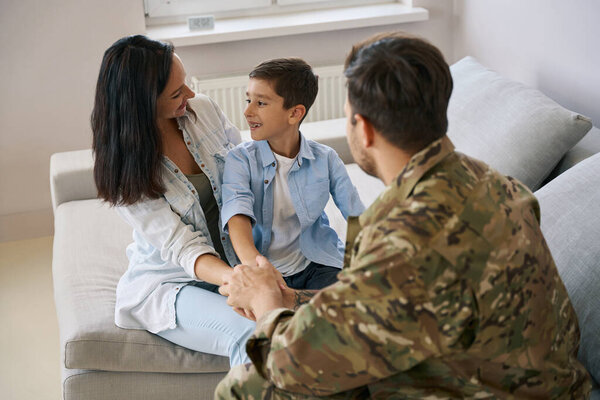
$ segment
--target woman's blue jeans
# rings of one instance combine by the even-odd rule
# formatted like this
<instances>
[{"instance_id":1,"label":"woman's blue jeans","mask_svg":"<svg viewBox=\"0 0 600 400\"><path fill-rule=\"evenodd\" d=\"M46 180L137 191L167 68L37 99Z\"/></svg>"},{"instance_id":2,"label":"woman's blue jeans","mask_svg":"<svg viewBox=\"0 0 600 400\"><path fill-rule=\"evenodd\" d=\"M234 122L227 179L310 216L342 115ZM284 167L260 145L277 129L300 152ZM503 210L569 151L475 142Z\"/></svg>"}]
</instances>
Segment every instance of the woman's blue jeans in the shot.
<instances>
[{"instance_id":1,"label":"woman's blue jeans","mask_svg":"<svg viewBox=\"0 0 600 400\"><path fill-rule=\"evenodd\" d=\"M226 297L214 292L216 286L204 283L184 286L178 293L175 305L177 327L157 333L161 337L181 346L200 352L224 356L228 356L230 360L230 367L251 362L246 353L245 346L248 339L252 334L255 328L255 323L237 314L231 307L226 304Z\"/></svg>"}]
</instances>

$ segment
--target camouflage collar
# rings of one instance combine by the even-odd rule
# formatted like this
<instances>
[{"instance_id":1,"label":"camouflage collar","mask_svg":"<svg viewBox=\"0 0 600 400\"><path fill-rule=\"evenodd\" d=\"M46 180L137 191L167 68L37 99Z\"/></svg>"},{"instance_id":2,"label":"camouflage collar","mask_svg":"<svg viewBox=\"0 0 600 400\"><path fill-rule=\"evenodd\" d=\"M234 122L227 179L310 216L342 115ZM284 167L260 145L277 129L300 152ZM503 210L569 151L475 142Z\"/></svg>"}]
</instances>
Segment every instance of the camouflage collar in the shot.
<instances>
[{"instance_id":1,"label":"camouflage collar","mask_svg":"<svg viewBox=\"0 0 600 400\"><path fill-rule=\"evenodd\" d=\"M363 226L373 223L388 214L391 208L408 198L416 185L426 172L431 169L447 156L454 152L454 145L447 136L443 136L412 156L410 160L396 178L390 183L373 203L359 218L360 225Z\"/></svg>"}]
</instances>

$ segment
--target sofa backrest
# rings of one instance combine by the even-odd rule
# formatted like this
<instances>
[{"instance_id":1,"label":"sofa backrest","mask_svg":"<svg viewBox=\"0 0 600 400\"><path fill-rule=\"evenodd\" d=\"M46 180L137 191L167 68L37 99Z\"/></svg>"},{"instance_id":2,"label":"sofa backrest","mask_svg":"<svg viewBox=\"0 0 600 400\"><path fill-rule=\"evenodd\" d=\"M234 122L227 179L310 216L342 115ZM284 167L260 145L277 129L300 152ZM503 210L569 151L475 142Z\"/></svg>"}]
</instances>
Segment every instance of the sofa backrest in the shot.
<instances>
[{"instance_id":1,"label":"sofa backrest","mask_svg":"<svg viewBox=\"0 0 600 400\"><path fill-rule=\"evenodd\" d=\"M581 334L581 343L578 357L596 381L600 382L600 167L600 153L592 156L574 166L550 182L535 193L540 203L541 215L541 227L578 317Z\"/></svg>"}]
</instances>

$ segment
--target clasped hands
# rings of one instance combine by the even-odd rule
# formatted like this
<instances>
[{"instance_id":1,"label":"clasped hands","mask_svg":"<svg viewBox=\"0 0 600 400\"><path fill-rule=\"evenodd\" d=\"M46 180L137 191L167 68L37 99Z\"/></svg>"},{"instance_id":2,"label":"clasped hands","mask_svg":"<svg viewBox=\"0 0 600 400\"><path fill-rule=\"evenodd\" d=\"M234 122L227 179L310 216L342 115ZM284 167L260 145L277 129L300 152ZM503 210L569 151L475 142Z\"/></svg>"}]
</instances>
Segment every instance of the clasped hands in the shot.
<instances>
[{"instance_id":1,"label":"clasped hands","mask_svg":"<svg viewBox=\"0 0 600 400\"><path fill-rule=\"evenodd\" d=\"M256 257L256 266L250 266L241 264L236 266L231 273L223 276L223 283L219 289L219 293L228 297L227 304L233 307L236 312L245 317L252 320L257 320L267 312L280 307L286 307L286 298L289 298L289 292L294 290L288 288L282 276L265 257L260 255Z\"/></svg>"}]
</instances>

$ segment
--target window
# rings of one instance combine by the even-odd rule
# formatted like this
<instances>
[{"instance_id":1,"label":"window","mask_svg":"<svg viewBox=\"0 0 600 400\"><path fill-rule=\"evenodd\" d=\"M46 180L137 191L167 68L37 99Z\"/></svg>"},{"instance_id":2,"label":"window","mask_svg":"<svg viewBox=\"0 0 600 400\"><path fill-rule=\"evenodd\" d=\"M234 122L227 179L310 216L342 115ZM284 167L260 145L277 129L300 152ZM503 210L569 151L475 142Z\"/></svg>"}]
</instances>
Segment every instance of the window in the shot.
<instances>
[{"instance_id":1,"label":"window","mask_svg":"<svg viewBox=\"0 0 600 400\"><path fill-rule=\"evenodd\" d=\"M146 16L151 18L160 17L164 17L181 15L206 14L225 11L250 9L260 7L267 7L272 4L272 0L221 0L217 1L211 0L145 0L144 4Z\"/></svg>"},{"instance_id":2,"label":"window","mask_svg":"<svg viewBox=\"0 0 600 400\"><path fill-rule=\"evenodd\" d=\"M178 47L217 43L291 35L397 24L429 20L429 12L421 7L413 7L413 0L230 0L145 0L146 24L146 33L150 38L169 41ZM214 16L214 21L209 18L198 19L208 21L207 25L215 25L206 29L190 29L188 18L193 16L197 17Z\"/></svg>"},{"instance_id":3,"label":"window","mask_svg":"<svg viewBox=\"0 0 600 400\"><path fill-rule=\"evenodd\" d=\"M216 19L246 16L251 16L292 12L337 7L344 7L377 3L386 3L384 0L275 0L156 0L144 0L144 7L146 18L146 25L184 22L188 16L201 15L214 15ZM407 0L388 0L387 3L393 3L403 2Z\"/></svg>"},{"instance_id":4,"label":"window","mask_svg":"<svg viewBox=\"0 0 600 400\"><path fill-rule=\"evenodd\" d=\"M328 0L277 0L277 3L281 5L297 4L306 3L326 2Z\"/></svg>"}]
</instances>

